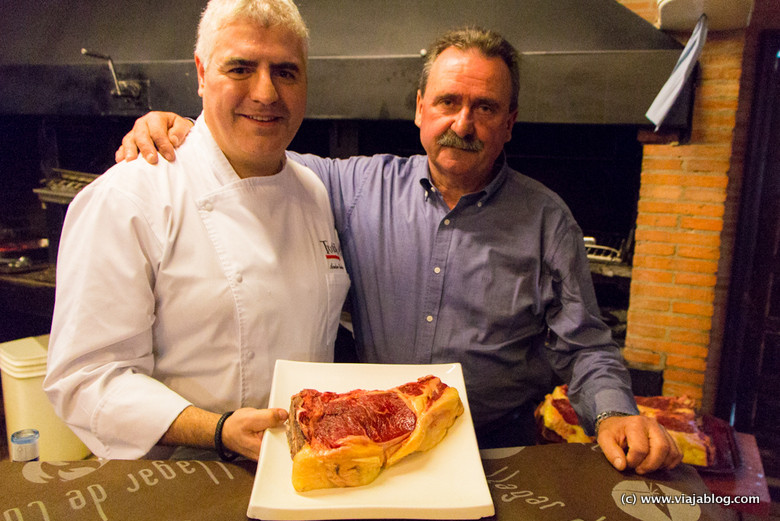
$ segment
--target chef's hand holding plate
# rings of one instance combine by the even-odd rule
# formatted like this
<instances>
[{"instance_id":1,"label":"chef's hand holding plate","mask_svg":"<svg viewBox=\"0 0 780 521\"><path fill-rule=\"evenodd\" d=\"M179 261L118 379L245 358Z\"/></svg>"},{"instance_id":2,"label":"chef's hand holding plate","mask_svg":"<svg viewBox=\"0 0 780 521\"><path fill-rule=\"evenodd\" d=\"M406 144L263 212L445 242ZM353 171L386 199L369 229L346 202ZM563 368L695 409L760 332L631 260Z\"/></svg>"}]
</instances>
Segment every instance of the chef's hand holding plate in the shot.
<instances>
[{"instance_id":1,"label":"chef's hand holding plate","mask_svg":"<svg viewBox=\"0 0 780 521\"><path fill-rule=\"evenodd\" d=\"M237 410L225 421L222 432L222 443L228 449L254 461L258 460L262 439L266 429L282 426L288 417L288 413L284 409L276 408L264 409L242 408Z\"/></svg>"},{"instance_id":2,"label":"chef's hand holding plate","mask_svg":"<svg viewBox=\"0 0 780 521\"><path fill-rule=\"evenodd\" d=\"M639 474L644 474L657 470L675 468L682 460L682 453L664 427L659 424L655 419L638 415L630 416L615 416L604 419L599 426L597 440L605 456L616 469L621 471L632 467Z\"/></svg>"},{"instance_id":3,"label":"chef's hand holding plate","mask_svg":"<svg viewBox=\"0 0 780 521\"><path fill-rule=\"evenodd\" d=\"M116 163L125 160L130 161L138 157L139 151L145 160L151 164L156 164L158 160L158 151L167 161L173 161L175 157L175 149L183 142L193 125L192 121L171 112L154 112L148 113L135 121L133 129L124 136L122 144L115 153Z\"/></svg>"}]
</instances>

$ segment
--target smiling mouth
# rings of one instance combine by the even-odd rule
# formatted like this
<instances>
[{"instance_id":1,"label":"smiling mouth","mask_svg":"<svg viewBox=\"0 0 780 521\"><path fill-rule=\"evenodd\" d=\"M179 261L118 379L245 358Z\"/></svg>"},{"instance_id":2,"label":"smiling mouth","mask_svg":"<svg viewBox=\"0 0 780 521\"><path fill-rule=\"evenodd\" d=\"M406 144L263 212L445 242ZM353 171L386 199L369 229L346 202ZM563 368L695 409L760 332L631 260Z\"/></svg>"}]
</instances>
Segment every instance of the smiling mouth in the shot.
<instances>
[{"instance_id":1,"label":"smiling mouth","mask_svg":"<svg viewBox=\"0 0 780 521\"><path fill-rule=\"evenodd\" d=\"M242 117L255 121L263 123L268 123L278 121L283 118L280 116L256 116L243 114Z\"/></svg>"}]
</instances>

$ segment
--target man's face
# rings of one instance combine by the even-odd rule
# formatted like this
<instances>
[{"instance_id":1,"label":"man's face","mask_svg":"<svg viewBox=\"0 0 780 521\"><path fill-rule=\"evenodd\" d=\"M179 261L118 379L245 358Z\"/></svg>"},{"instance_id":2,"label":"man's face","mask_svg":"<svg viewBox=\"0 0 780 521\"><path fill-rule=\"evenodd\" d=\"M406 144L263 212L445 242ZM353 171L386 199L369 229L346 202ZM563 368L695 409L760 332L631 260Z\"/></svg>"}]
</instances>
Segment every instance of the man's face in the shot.
<instances>
[{"instance_id":1,"label":"man's face","mask_svg":"<svg viewBox=\"0 0 780 521\"><path fill-rule=\"evenodd\" d=\"M518 111L509 111L511 93L511 76L508 66L498 57L490 58L475 50L462 51L451 46L437 57L431 69L424 97L418 91L415 122L420 129L421 142L427 153L434 181L439 177L453 180L469 178L486 178L504 146L511 138L511 132ZM481 150L465 150L457 145L457 137L464 138L473 145L466 148L480 148L479 143L474 146L474 140L482 143ZM453 139L446 140L448 132Z\"/></svg>"},{"instance_id":2,"label":"man's face","mask_svg":"<svg viewBox=\"0 0 780 521\"><path fill-rule=\"evenodd\" d=\"M304 42L289 30L279 27L267 28L249 21L238 21L221 28L207 69L199 57L195 57L199 83L199 93L203 99L204 118L217 143L240 177L276 174L282 166L285 151L298 129L305 114L307 81Z\"/></svg>"}]
</instances>

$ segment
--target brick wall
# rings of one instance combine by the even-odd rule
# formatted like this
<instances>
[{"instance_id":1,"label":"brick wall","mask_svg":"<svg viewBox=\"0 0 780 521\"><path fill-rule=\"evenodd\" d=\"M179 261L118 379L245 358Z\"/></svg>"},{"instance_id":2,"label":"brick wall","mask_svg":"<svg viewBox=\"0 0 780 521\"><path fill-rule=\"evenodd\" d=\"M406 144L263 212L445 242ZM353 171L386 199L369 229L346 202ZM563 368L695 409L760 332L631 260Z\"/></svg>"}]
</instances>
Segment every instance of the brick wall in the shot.
<instances>
[{"instance_id":1,"label":"brick wall","mask_svg":"<svg viewBox=\"0 0 780 521\"><path fill-rule=\"evenodd\" d=\"M627 332L624 355L629 364L635 367L664 371L664 394L686 394L697 399L705 410L713 403L716 387L720 349L734 226L734 201L738 200L738 189L734 191L734 178L741 178L743 155L738 137L746 121L739 119L742 70L747 30L710 31L701 58L690 139L683 144L645 144L643 159ZM618 0L625 6L653 24L657 21L656 0ZM689 34L671 34L684 44Z\"/></svg>"}]
</instances>

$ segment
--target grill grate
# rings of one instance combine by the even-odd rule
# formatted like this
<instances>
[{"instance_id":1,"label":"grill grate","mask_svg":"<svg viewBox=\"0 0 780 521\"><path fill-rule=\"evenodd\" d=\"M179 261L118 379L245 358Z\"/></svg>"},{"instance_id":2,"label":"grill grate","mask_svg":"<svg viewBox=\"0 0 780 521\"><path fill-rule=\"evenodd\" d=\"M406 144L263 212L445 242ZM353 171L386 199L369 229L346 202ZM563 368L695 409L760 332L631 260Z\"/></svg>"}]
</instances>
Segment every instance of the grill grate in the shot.
<instances>
[{"instance_id":1,"label":"grill grate","mask_svg":"<svg viewBox=\"0 0 780 521\"><path fill-rule=\"evenodd\" d=\"M593 236L588 236L584 237L584 241L588 259L596 262L615 263L620 263L629 262L631 241L618 236L601 235L597 238Z\"/></svg>"}]
</instances>

